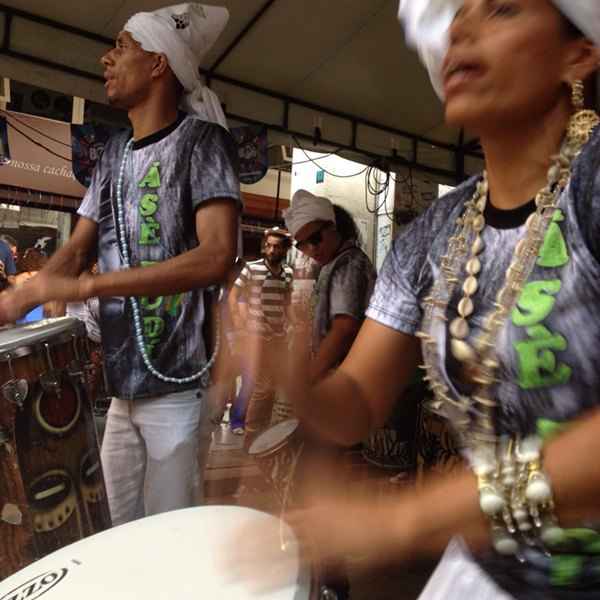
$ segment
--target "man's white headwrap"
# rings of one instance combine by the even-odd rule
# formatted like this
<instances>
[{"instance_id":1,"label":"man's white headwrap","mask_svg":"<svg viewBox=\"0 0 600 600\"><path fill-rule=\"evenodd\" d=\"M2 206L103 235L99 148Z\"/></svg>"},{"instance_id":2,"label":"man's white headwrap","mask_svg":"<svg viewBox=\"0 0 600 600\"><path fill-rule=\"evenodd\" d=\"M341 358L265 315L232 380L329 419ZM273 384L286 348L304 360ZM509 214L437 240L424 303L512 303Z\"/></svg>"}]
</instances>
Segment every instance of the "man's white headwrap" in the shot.
<instances>
[{"instance_id":1,"label":"man's white headwrap","mask_svg":"<svg viewBox=\"0 0 600 600\"><path fill-rule=\"evenodd\" d=\"M215 122L227 127L224 113L217 95L204 85L200 77L199 68L202 59L214 44L228 22L229 14L227 8L215 6L206 6L196 3L185 3L149 12L140 12L131 17L124 26L124 30L130 33L145 51L165 54L170 67L186 91L180 108L186 112L197 115L207 121Z\"/></svg>"},{"instance_id":2,"label":"man's white headwrap","mask_svg":"<svg viewBox=\"0 0 600 600\"><path fill-rule=\"evenodd\" d=\"M287 228L294 237L307 224L316 221L323 221L336 223L335 213L331 201L326 198L316 196L305 190L299 190L293 195L291 206L284 214L285 223Z\"/></svg>"},{"instance_id":3,"label":"man's white headwrap","mask_svg":"<svg viewBox=\"0 0 600 600\"><path fill-rule=\"evenodd\" d=\"M433 86L439 97L443 99L442 66L448 47L450 26L457 11L463 5L463 0L400 0L399 17L404 26L407 42L418 49L419 54L429 73ZM552 0L558 9L592 41L600 47L600 0Z\"/></svg>"}]
</instances>

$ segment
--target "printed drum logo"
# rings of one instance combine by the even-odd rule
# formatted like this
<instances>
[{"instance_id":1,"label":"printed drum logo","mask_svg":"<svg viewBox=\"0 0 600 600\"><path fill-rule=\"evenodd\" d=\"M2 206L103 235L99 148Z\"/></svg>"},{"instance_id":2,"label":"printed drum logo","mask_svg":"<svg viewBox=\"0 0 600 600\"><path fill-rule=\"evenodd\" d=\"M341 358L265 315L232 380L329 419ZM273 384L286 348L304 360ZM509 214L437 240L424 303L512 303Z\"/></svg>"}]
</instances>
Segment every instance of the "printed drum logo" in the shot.
<instances>
[{"instance_id":1,"label":"printed drum logo","mask_svg":"<svg viewBox=\"0 0 600 600\"><path fill-rule=\"evenodd\" d=\"M1 597L0 600L34 600L41 597L52 589L61 581L65 578L68 572L67 567L56 571L51 571L38 576L24 583Z\"/></svg>"}]
</instances>

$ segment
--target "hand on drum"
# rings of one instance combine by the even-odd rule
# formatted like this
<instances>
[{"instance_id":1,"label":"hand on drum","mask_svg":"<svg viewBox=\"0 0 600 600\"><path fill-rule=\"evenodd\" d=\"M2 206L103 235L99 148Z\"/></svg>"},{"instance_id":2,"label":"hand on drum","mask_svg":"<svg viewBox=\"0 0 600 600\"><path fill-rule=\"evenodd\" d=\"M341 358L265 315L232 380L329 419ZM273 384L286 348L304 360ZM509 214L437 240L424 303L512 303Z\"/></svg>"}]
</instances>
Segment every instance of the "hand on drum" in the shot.
<instances>
[{"instance_id":1,"label":"hand on drum","mask_svg":"<svg viewBox=\"0 0 600 600\"><path fill-rule=\"evenodd\" d=\"M33 308L49 301L60 300L64 302L82 300L89 296L85 294L86 284L86 278L69 277L41 271L23 284L11 288L5 293L0 296L0 324L12 323L16 321Z\"/></svg>"},{"instance_id":2,"label":"hand on drum","mask_svg":"<svg viewBox=\"0 0 600 600\"><path fill-rule=\"evenodd\" d=\"M408 506L403 512L401 500L389 501L376 501L372 498L359 501L351 501L341 497L311 509L295 511L285 517L286 525L265 527L264 521L247 527L233 540L226 559L228 563L227 571L256 591L264 591L282 586L290 568L298 561L298 551L304 565L313 567L317 572L327 565L339 563L341 559L355 561L362 568L375 568L398 562L409 558L415 540L413 522Z\"/></svg>"}]
</instances>

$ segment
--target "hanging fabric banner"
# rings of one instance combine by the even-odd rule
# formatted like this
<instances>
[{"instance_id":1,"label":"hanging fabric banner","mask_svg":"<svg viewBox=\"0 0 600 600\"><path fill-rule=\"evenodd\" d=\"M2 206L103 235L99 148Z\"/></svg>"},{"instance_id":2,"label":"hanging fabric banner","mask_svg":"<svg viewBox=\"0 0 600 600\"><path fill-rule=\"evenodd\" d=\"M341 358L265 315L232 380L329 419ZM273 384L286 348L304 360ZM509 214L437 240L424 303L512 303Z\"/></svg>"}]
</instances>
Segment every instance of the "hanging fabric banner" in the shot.
<instances>
[{"instance_id":1,"label":"hanging fabric banner","mask_svg":"<svg viewBox=\"0 0 600 600\"><path fill-rule=\"evenodd\" d=\"M89 187L93 171L96 164L103 152L105 145L109 138L114 132L107 127L100 125L88 124L71 126L72 142L72 158L73 172L77 180L86 187Z\"/></svg>"},{"instance_id":2,"label":"hanging fabric banner","mask_svg":"<svg viewBox=\"0 0 600 600\"><path fill-rule=\"evenodd\" d=\"M251 185L258 182L266 175L268 168L268 138L266 126L261 125L233 128L231 132L238 145L238 149L240 166L240 183Z\"/></svg>"},{"instance_id":3,"label":"hanging fabric banner","mask_svg":"<svg viewBox=\"0 0 600 600\"><path fill-rule=\"evenodd\" d=\"M0 166L5 165L10 162L11 159L9 146L8 137L7 123L6 118L2 116L0 119Z\"/></svg>"}]
</instances>

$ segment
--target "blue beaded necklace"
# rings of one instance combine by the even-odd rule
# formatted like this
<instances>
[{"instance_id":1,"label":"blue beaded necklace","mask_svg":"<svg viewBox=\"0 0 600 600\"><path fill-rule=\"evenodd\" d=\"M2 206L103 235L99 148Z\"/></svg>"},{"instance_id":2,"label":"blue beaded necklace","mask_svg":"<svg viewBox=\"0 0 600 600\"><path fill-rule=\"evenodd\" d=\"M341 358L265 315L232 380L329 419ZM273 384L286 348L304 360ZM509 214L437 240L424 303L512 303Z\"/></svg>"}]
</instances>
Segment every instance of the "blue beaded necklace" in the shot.
<instances>
[{"instance_id":1,"label":"blue beaded necklace","mask_svg":"<svg viewBox=\"0 0 600 600\"><path fill-rule=\"evenodd\" d=\"M151 374L164 382L182 385L200 380L213 366L219 350L220 342L219 328L217 323L215 342L215 348L211 358L201 370L188 377L180 378L169 377L157 370L152 363L148 354L144 338L141 315L138 299L132 296L128 298L132 307L136 344L146 367ZM125 226L124 208L122 192L125 169L134 140L132 138L126 144L119 171L116 192L117 207L116 216L116 227L117 237L121 252L123 264L127 269L131 268L129 251L127 243L127 234Z\"/></svg>"}]
</instances>

